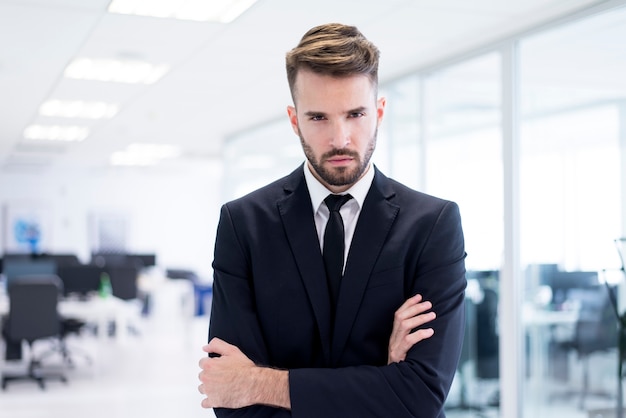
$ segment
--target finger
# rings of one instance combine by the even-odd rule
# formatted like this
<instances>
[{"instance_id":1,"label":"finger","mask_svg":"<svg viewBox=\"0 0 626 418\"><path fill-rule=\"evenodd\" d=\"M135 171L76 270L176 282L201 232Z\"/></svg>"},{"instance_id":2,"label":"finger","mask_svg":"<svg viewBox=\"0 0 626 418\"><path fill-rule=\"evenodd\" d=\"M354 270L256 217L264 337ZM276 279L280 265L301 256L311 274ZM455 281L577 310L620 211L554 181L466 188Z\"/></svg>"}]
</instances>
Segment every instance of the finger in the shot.
<instances>
[{"instance_id":1,"label":"finger","mask_svg":"<svg viewBox=\"0 0 626 418\"><path fill-rule=\"evenodd\" d=\"M203 346L203 350L206 352L208 352L214 347L219 346L222 344L220 343L225 343L225 341L217 337L213 337L207 344Z\"/></svg>"},{"instance_id":2,"label":"finger","mask_svg":"<svg viewBox=\"0 0 626 418\"><path fill-rule=\"evenodd\" d=\"M208 398L204 398L201 402L201 403L202 408L208 409L213 407L213 406L210 402Z\"/></svg>"},{"instance_id":3,"label":"finger","mask_svg":"<svg viewBox=\"0 0 626 418\"><path fill-rule=\"evenodd\" d=\"M432 303L429 301L426 301L405 307L403 310L396 311L396 319L402 320L416 316L425 312L432 309Z\"/></svg>"},{"instance_id":4,"label":"finger","mask_svg":"<svg viewBox=\"0 0 626 418\"><path fill-rule=\"evenodd\" d=\"M215 359L212 357L207 356L200 358L200 360L198 362L199 367L203 370L207 370L210 366L211 362Z\"/></svg>"},{"instance_id":5,"label":"finger","mask_svg":"<svg viewBox=\"0 0 626 418\"><path fill-rule=\"evenodd\" d=\"M428 311L433 307L431 302L429 301L424 301L413 306L408 309L407 308L408 313L413 315L411 316L416 316L416 315L424 313Z\"/></svg>"},{"instance_id":6,"label":"finger","mask_svg":"<svg viewBox=\"0 0 626 418\"><path fill-rule=\"evenodd\" d=\"M406 309L409 307L414 305L418 303L422 300L422 296L419 294L417 294L409 298L399 307L397 311L401 311Z\"/></svg>"},{"instance_id":7,"label":"finger","mask_svg":"<svg viewBox=\"0 0 626 418\"><path fill-rule=\"evenodd\" d=\"M412 333L407 336L407 342L411 345L407 348L409 348L419 342L429 338L433 336L434 334L434 329L432 328L427 328L423 329L419 329Z\"/></svg>"},{"instance_id":8,"label":"finger","mask_svg":"<svg viewBox=\"0 0 626 418\"><path fill-rule=\"evenodd\" d=\"M423 325L436 319L436 314L433 312L429 312L424 314L419 315L403 320L401 324L400 323L400 328L406 330L411 330L419 327Z\"/></svg>"},{"instance_id":9,"label":"finger","mask_svg":"<svg viewBox=\"0 0 626 418\"><path fill-rule=\"evenodd\" d=\"M203 388L203 384L200 384L198 387L198 389L199 393L204 395Z\"/></svg>"},{"instance_id":10,"label":"finger","mask_svg":"<svg viewBox=\"0 0 626 418\"><path fill-rule=\"evenodd\" d=\"M203 351L208 353L212 353L222 355L226 354L232 351L232 349L236 347L232 345L217 337L215 337L210 340L208 344L203 347Z\"/></svg>"}]
</instances>

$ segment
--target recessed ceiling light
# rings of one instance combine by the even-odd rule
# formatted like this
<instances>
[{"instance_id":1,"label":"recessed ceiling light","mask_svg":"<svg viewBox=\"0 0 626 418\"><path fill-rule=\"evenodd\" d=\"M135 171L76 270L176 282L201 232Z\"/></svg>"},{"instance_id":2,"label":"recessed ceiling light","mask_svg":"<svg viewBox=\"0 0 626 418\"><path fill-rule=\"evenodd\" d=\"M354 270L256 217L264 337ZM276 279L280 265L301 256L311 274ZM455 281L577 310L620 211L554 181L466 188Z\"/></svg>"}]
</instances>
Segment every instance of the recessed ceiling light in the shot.
<instances>
[{"instance_id":1,"label":"recessed ceiling light","mask_svg":"<svg viewBox=\"0 0 626 418\"><path fill-rule=\"evenodd\" d=\"M77 100L71 101L53 100L49 100L40 105L39 112L42 116L57 117L75 118L98 119L105 119L112 118L118 111L118 105L98 101L94 102L89 102Z\"/></svg>"},{"instance_id":2,"label":"recessed ceiling light","mask_svg":"<svg viewBox=\"0 0 626 418\"><path fill-rule=\"evenodd\" d=\"M91 80L109 82L115 82L135 84L153 84L169 71L169 65L165 64L159 64L157 65L142 61L132 60L98 59L84 58L76 58L66 68L64 72L65 77L74 79Z\"/></svg>"},{"instance_id":3,"label":"recessed ceiling light","mask_svg":"<svg viewBox=\"0 0 626 418\"><path fill-rule=\"evenodd\" d=\"M163 18L172 18L184 20L203 21L208 21L224 23L228 23L234 20L253 5L258 0L189 0L182 2L179 0L113 0L109 6L108 11L114 13L145 16Z\"/></svg>"},{"instance_id":4,"label":"recessed ceiling light","mask_svg":"<svg viewBox=\"0 0 626 418\"><path fill-rule=\"evenodd\" d=\"M23 135L25 139L34 140L42 140L59 141L76 142L84 140L89 134L89 128L82 126L73 126L69 125L65 126L57 125L29 125L24 131Z\"/></svg>"}]
</instances>

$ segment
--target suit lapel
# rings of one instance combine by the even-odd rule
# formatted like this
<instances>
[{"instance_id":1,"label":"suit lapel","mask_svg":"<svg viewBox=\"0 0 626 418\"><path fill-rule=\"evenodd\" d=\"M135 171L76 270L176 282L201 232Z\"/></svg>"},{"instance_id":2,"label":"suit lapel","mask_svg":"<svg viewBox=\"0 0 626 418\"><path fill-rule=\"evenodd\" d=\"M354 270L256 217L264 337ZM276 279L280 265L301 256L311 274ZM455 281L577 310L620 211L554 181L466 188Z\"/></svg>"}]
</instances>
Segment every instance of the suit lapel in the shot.
<instances>
[{"instance_id":1,"label":"suit lapel","mask_svg":"<svg viewBox=\"0 0 626 418\"><path fill-rule=\"evenodd\" d=\"M399 207L387 200L394 194L386 177L377 170L374 181L366 198L358 220L348 256L345 270L341 285L337 309L334 333L332 340L332 361L336 362L340 357L359 309L373 268L378 258L384 242L399 211Z\"/></svg>"},{"instance_id":2,"label":"suit lapel","mask_svg":"<svg viewBox=\"0 0 626 418\"><path fill-rule=\"evenodd\" d=\"M318 326L326 365L330 363L331 317L329 294L327 283L313 216L310 197L301 167L288 176L284 189L287 195L284 199L278 201L277 205L286 233L292 251L311 304Z\"/></svg>"}]
</instances>

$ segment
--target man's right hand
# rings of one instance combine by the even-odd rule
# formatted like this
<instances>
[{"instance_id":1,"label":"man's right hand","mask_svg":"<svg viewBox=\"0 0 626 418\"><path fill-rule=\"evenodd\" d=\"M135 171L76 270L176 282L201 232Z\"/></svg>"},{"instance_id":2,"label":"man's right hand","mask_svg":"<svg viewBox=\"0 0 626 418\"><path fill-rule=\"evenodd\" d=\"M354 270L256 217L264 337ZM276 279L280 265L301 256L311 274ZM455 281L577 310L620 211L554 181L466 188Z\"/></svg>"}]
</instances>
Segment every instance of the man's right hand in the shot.
<instances>
[{"instance_id":1,"label":"man's right hand","mask_svg":"<svg viewBox=\"0 0 626 418\"><path fill-rule=\"evenodd\" d=\"M423 340L431 337L434 333L433 328L423 328L410 332L420 326L435 319L436 315L431 311L432 305L429 301L422 301L422 296L418 294L408 299L395 313L392 332L390 338L388 352L388 364L405 360L406 355L411 347L415 344Z\"/></svg>"}]
</instances>

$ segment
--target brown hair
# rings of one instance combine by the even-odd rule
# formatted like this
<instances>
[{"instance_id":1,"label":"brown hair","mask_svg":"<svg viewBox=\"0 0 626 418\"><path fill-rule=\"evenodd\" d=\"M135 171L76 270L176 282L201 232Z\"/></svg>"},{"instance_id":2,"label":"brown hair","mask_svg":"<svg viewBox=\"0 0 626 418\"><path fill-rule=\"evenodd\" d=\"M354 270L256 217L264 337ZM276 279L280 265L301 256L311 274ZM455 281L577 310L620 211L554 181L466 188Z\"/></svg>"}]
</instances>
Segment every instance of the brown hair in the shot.
<instances>
[{"instance_id":1,"label":"brown hair","mask_svg":"<svg viewBox=\"0 0 626 418\"><path fill-rule=\"evenodd\" d=\"M335 23L331 23L314 27L304 35L297 46L286 54L286 66L288 82L292 97L295 102L295 84L298 72L302 69L307 69L316 73L336 77L342 77L361 74L368 76L375 87L377 87L378 75L379 49L365 37L356 27Z\"/></svg>"}]
</instances>

